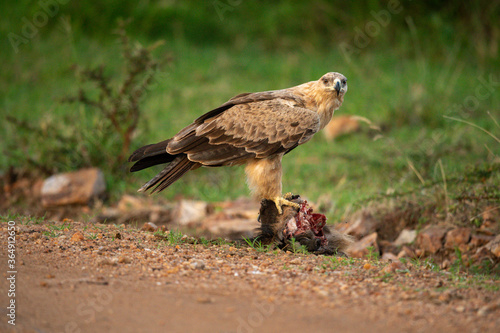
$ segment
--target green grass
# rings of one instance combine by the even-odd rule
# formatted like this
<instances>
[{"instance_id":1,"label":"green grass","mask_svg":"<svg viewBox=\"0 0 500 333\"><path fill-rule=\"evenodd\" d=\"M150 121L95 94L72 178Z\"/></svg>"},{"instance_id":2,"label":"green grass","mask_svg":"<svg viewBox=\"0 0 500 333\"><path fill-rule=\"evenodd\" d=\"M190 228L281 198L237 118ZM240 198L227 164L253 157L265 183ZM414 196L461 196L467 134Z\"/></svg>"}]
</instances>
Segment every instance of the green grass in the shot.
<instances>
[{"instance_id":1,"label":"green grass","mask_svg":"<svg viewBox=\"0 0 500 333\"><path fill-rule=\"evenodd\" d=\"M98 233L89 232L88 234L87 232L87 238L92 240L96 240L98 236Z\"/></svg>"},{"instance_id":2,"label":"green grass","mask_svg":"<svg viewBox=\"0 0 500 333\"><path fill-rule=\"evenodd\" d=\"M178 245L184 243L183 236L185 235L181 232L179 231L171 230L166 236L165 240L171 245Z\"/></svg>"},{"instance_id":3,"label":"green grass","mask_svg":"<svg viewBox=\"0 0 500 333\"><path fill-rule=\"evenodd\" d=\"M64 221L62 225L48 225L48 229L49 228L53 230L56 230L61 231L65 229L71 229L72 227L73 226L69 223L65 222Z\"/></svg>"},{"instance_id":4,"label":"green grass","mask_svg":"<svg viewBox=\"0 0 500 333\"><path fill-rule=\"evenodd\" d=\"M56 238L58 237L63 233L59 233L54 230L49 230L51 231L43 231L42 234L46 236L52 238Z\"/></svg>"},{"instance_id":5,"label":"green grass","mask_svg":"<svg viewBox=\"0 0 500 333\"><path fill-rule=\"evenodd\" d=\"M10 221L14 221L22 225L37 225L47 221L45 215L41 216L29 216L22 214L16 213L12 213L9 211L4 214L0 214L0 222L4 223L5 222L6 223Z\"/></svg>"},{"instance_id":6,"label":"green grass","mask_svg":"<svg viewBox=\"0 0 500 333\"><path fill-rule=\"evenodd\" d=\"M272 244L264 245L260 240L256 239L243 238L247 245L252 248L258 252L268 252L273 249L274 249L274 246Z\"/></svg>"}]
</instances>

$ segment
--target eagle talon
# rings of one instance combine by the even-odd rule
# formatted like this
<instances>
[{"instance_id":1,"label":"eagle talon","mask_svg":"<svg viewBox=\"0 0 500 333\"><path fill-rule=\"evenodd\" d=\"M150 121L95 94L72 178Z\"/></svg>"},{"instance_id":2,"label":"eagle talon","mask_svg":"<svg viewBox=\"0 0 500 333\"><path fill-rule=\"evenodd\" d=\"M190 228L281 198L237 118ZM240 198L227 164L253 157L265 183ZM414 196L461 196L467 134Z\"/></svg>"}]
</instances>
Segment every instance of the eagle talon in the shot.
<instances>
[{"instance_id":1,"label":"eagle talon","mask_svg":"<svg viewBox=\"0 0 500 333\"><path fill-rule=\"evenodd\" d=\"M288 193L284 196L286 197L280 197L282 196L277 197L272 200L275 204L278 211L278 214L282 216L283 212L282 206L287 205L285 206L290 206L299 209L300 207L300 205L296 203L290 201L286 199L292 193Z\"/></svg>"}]
</instances>

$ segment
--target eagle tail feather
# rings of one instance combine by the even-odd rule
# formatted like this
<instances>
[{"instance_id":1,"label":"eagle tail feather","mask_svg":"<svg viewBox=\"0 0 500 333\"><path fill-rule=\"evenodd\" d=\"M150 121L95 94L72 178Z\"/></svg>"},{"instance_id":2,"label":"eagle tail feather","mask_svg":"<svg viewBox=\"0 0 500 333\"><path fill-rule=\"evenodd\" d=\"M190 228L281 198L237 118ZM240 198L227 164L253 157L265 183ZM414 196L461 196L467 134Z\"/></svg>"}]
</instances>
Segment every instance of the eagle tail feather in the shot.
<instances>
[{"instance_id":1,"label":"eagle tail feather","mask_svg":"<svg viewBox=\"0 0 500 333\"><path fill-rule=\"evenodd\" d=\"M153 194L162 191L184 175L187 172L195 167L197 163L189 160L185 154L180 154L175 157L165 168L152 179L142 186L137 192L144 192L154 187L156 187L150 192Z\"/></svg>"},{"instance_id":2,"label":"eagle tail feather","mask_svg":"<svg viewBox=\"0 0 500 333\"><path fill-rule=\"evenodd\" d=\"M155 165L168 163L173 161L177 156L177 154L173 154L167 153L167 146L171 140L166 140L155 144L150 144L142 147L138 149L133 153L131 155L128 160L131 162L137 162L131 167L130 172L135 172Z\"/></svg>"},{"instance_id":3,"label":"eagle tail feather","mask_svg":"<svg viewBox=\"0 0 500 333\"><path fill-rule=\"evenodd\" d=\"M168 163L173 161L177 156L178 155L173 155L166 153L162 153L164 154L149 156L145 157L139 160L130 168L130 172L134 172L148 168L155 165Z\"/></svg>"},{"instance_id":4,"label":"eagle tail feather","mask_svg":"<svg viewBox=\"0 0 500 333\"><path fill-rule=\"evenodd\" d=\"M171 140L172 139L168 139L155 144L152 144L146 145L138 149L132 153L128 160L129 162L133 162L138 161L146 157L149 157L163 154L167 154L166 150L167 146Z\"/></svg>"}]
</instances>

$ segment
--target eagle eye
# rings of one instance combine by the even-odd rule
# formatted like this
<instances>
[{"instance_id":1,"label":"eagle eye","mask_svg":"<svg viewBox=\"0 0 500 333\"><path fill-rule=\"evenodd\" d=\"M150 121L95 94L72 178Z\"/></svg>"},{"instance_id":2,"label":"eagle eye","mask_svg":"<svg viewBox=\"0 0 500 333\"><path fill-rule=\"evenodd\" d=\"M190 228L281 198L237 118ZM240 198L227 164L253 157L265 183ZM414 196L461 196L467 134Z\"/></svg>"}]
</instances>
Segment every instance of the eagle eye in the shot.
<instances>
[{"instance_id":1,"label":"eagle eye","mask_svg":"<svg viewBox=\"0 0 500 333\"><path fill-rule=\"evenodd\" d=\"M328 80L329 79L325 78L324 77L323 82L325 85L328 84Z\"/></svg>"}]
</instances>

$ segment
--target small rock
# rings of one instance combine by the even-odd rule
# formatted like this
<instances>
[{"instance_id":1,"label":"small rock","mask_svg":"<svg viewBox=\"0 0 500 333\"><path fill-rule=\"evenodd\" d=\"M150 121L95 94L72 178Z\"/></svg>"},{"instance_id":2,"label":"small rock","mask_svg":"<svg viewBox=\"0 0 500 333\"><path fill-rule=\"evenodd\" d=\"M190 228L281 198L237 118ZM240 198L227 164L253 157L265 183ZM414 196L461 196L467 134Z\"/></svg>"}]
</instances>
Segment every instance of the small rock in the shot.
<instances>
[{"instance_id":1,"label":"small rock","mask_svg":"<svg viewBox=\"0 0 500 333\"><path fill-rule=\"evenodd\" d=\"M197 269L202 270L205 268L205 263L203 261L199 260L195 261L194 261L190 263L190 267L193 269Z\"/></svg>"},{"instance_id":2,"label":"small rock","mask_svg":"<svg viewBox=\"0 0 500 333\"><path fill-rule=\"evenodd\" d=\"M73 234L70 240L74 242L76 242L81 241L85 239L84 235L79 231L77 231L77 232Z\"/></svg>"},{"instance_id":3,"label":"small rock","mask_svg":"<svg viewBox=\"0 0 500 333\"><path fill-rule=\"evenodd\" d=\"M451 266L451 262L447 259L443 260L443 261L440 266L441 269L446 269L450 267Z\"/></svg>"},{"instance_id":4,"label":"small rock","mask_svg":"<svg viewBox=\"0 0 500 333\"><path fill-rule=\"evenodd\" d=\"M494 237L492 236L480 234L472 234L471 237L469 244L471 248L475 248L480 247L486 244L491 241Z\"/></svg>"},{"instance_id":5,"label":"small rock","mask_svg":"<svg viewBox=\"0 0 500 333\"><path fill-rule=\"evenodd\" d=\"M374 232L376 229L379 223L368 210L364 210L356 213L352 218L351 221L346 224L340 224L337 228L340 232L354 236L358 238L364 237Z\"/></svg>"},{"instance_id":6,"label":"small rock","mask_svg":"<svg viewBox=\"0 0 500 333\"><path fill-rule=\"evenodd\" d=\"M97 261L98 266L99 265L103 265L102 266L106 265L115 266L118 264L118 258L103 258Z\"/></svg>"},{"instance_id":7,"label":"small rock","mask_svg":"<svg viewBox=\"0 0 500 333\"><path fill-rule=\"evenodd\" d=\"M135 196L124 194L120 200L117 205L118 210L122 212L127 212L133 210L138 210L143 209L143 207L147 205L145 199Z\"/></svg>"},{"instance_id":8,"label":"small rock","mask_svg":"<svg viewBox=\"0 0 500 333\"><path fill-rule=\"evenodd\" d=\"M90 168L88 169L82 169L76 172L64 173L51 176L44 181L41 191L42 203L44 207L48 207L73 204L81 204L85 205L90 203L95 199L102 197L106 189L103 172L97 168Z\"/></svg>"},{"instance_id":9,"label":"small rock","mask_svg":"<svg viewBox=\"0 0 500 333\"><path fill-rule=\"evenodd\" d=\"M406 246L403 246L400 252L399 252L397 257L398 259L403 258L415 258L416 256L415 251L414 251L410 248Z\"/></svg>"},{"instance_id":10,"label":"small rock","mask_svg":"<svg viewBox=\"0 0 500 333\"><path fill-rule=\"evenodd\" d=\"M500 235L497 235L496 237L487 244L486 243L485 248L489 250L496 258L500 257Z\"/></svg>"},{"instance_id":11,"label":"small rock","mask_svg":"<svg viewBox=\"0 0 500 333\"><path fill-rule=\"evenodd\" d=\"M438 226L429 226L419 233L417 237L417 245L423 250L432 254L436 253L442 248L443 244L443 240L446 233L446 229L442 227Z\"/></svg>"},{"instance_id":12,"label":"small rock","mask_svg":"<svg viewBox=\"0 0 500 333\"><path fill-rule=\"evenodd\" d=\"M123 263L127 264L132 262L132 259L130 257L126 256L120 256L118 259L118 263Z\"/></svg>"},{"instance_id":13,"label":"small rock","mask_svg":"<svg viewBox=\"0 0 500 333\"><path fill-rule=\"evenodd\" d=\"M394 245L396 246L400 246L414 242L417 236L417 234L416 230L404 229L403 229L396 240L394 241Z\"/></svg>"},{"instance_id":14,"label":"small rock","mask_svg":"<svg viewBox=\"0 0 500 333\"><path fill-rule=\"evenodd\" d=\"M260 224L256 218L250 219L237 217L229 215L225 212L214 214L204 219L201 223L201 227L209 232L215 237L220 237L234 240L237 239L241 239L244 237L249 238L253 236L256 228L260 227Z\"/></svg>"},{"instance_id":15,"label":"small rock","mask_svg":"<svg viewBox=\"0 0 500 333\"><path fill-rule=\"evenodd\" d=\"M351 245L351 247L349 247L348 251L352 257L361 258L367 255L369 252L368 248L373 247L375 252L379 254L379 248L377 242L378 233L374 232Z\"/></svg>"},{"instance_id":16,"label":"small rock","mask_svg":"<svg viewBox=\"0 0 500 333\"><path fill-rule=\"evenodd\" d=\"M406 267L398 260L393 262L392 262L386 266L380 272L385 274L388 273L393 273L399 270L402 271L406 269Z\"/></svg>"},{"instance_id":17,"label":"small rock","mask_svg":"<svg viewBox=\"0 0 500 333\"><path fill-rule=\"evenodd\" d=\"M489 258L490 260L494 260L494 254L492 254L490 250L485 246L481 246L483 247L478 248L475 253L472 257L475 261L481 261L484 259Z\"/></svg>"},{"instance_id":18,"label":"small rock","mask_svg":"<svg viewBox=\"0 0 500 333\"><path fill-rule=\"evenodd\" d=\"M190 224L197 223L207 216L208 210L208 205L206 202L202 201L184 200L180 200L174 210L173 214L173 218L174 222L180 225L186 225Z\"/></svg>"},{"instance_id":19,"label":"small rock","mask_svg":"<svg viewBox=\"0 0 500 333\"><path fill-rule=\"evenodd\" d=\"M313 290L319 295L323 297L327 297L329 295L328 291L322 288L315 287L311 290Z\"/></svg>"},{"instance_id":20,"label":"small rock","mask_svg":"<svg viewBox=\"0 0 500 333\"><path fill-rule=\"evenodd\" d=\"M146 222L141 229L141 231L156 232L158 230L158 226L155 223L151 222Z\"/></svg>"},{"instance_id":21,"label":"small rock","mask_svg":"<svg viewBox=\"0 0 500 333\"><path fill-rule=\"evenodd\" d=\"M483 222L480 228L481 230L496 231L498 232L498 230L500 223L500 211L498 207L492 206L487 206L482 214Z\"/></svg>"},{"instance_id":22,"label":"small rock","mask_svg":"<svg viewBox=\"0 0 500 333\"><path fill-rule=\"evenodd\" d=\"M208 304L213 303L213 299L209 297L198 297L197 300L198 303L204 304Z\"/></svg>"},{"instance_id":23,"label":"small rock","mask_svg":"<svg viewBox=\"0 0 500 333\"><path fill-rule=\"evenodd\" d=\"M470 241L471 237L471 230L468 228L459 228L448 231L446 235L445 248L452 249L458 247L462 250L463 249L465 249L465 245Z\"/></svg>"},{"instance_id":24,"label":"small rock","mask_svg":"<svg viewBox=\"0 0 500 333\"><path fill-rule=\"evenodd\" d=\"M463 313L465 311L465 307L463 306L457 306L455 309L455 311L459 313Z\"/></svg>"},{"instance_id":25,"label":"small rock","mask_svg":"<svg viewBox=\"0 0 500 333\"><path fill-rule=\"evenodd\" d=\"M398 252L398 247L393 244L393 242L382 239L378 239L378 243L380 250L381 253L395 253L397 250Z\"/></svg>"},{"instance_id":26,"label":"small rock","mask_svg":"<svg viewBox=\"0 0 500 333\"><path fill-rule=\"evenodd\" d=\"M448 290L443 292L438 296L438 300L444 303L448 303L452 300L454 296L452 292Z\"/></svg>"},{"instance_id":27,"label":"small rock","mask_svg":"<svg viewBox=\"0 0 500 333\"><path fill-rule=\"evenodd\" d=\"M500 306L498 302L494 303L491 303L486 305L482 307L478 310L478 315L480 316L484 316L493 311L497 310Z\"/></svg>"},{"instance_id":28,"label":"small rock","mask_svg":"<svg viewBox=\"0 0 500 333\"><path fill-rule=\"evenodd\" d=\"M32 192L31 192L34 197L38 198L41 196L41 192L43 185L44 182L43 179L36 179L33 183L32 188Z\"/></svg>"},{"instance_id":29,"label":"small rock","mask_svg":"<svg viewBox=\"0 0 500 333\"><path fill-rule=\"evenodd\" d=\"M382 254L381 261L398 261L398 257L394 254L390 252L386 252Z\"/></svg>"}]
</instances>

